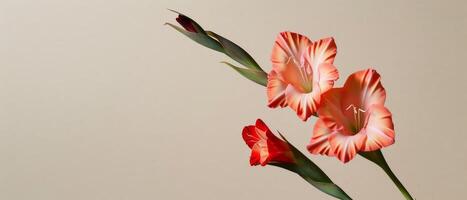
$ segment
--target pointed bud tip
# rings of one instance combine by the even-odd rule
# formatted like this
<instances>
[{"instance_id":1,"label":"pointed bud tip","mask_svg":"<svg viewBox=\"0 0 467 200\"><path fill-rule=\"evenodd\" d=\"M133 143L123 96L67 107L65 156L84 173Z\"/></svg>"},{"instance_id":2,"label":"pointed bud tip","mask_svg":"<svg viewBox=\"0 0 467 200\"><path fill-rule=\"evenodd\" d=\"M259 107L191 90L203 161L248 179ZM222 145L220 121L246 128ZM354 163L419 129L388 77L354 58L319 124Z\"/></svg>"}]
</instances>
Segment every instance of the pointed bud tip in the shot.
<instances>
[{"instance_id":1,"label":"pointed bud tip","mask_svg":"<svg viewBox=\"0 0 467 200\"><path fill-rule=\"evenodd\" d=\"M177 18L176 19L177 22L186 30L190 32L194 32L195 33L197 32L193 24L191 19L185 16L186 15L179 14Z\"/></svg>"},{"instance_id":2,"label":"pointed bud tip","mask_svg":"<svg viewBox=\"0 0 467 200\"><path fill-rule=\"evenodd\" d=\"M167 8L167 10L168 10L175 13L180 14L179 12L172 9Z\"/></svg>"}]
</instances>

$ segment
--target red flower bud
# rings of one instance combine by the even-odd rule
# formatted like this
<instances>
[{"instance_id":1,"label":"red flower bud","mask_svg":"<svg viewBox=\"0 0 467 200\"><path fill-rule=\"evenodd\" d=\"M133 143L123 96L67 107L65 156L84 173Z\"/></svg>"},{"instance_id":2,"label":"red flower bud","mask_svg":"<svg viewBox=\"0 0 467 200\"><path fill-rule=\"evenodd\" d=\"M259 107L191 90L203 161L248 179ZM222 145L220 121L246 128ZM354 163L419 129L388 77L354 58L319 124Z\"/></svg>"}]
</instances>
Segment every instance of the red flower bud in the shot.
<instances>
[{"instance_id":1,"label":"red flower bud","mask_svg":"<svg viewBox=\"0 0 467 200\"><path fill-rule=\"evenodd\" d=\"M193 21L189 18L183 15L179 14L179 15L176 19L177 22L186 30L190 32L194 32L195 33L197 32L195 28L194 29Z\"/></svg>"},{"instance_id":2,"label":"red flower bud","mask_svg":"<svg viewBox=\"0 0 467 200\"><path fill-rule=\"evenodd\" d=\"M294 163L293 153L292 153L288 144L284 141L275 136L261 119L257 119L256 124L244 127L242 134L244 140L251 150L250 165L260 165L264 166L269 163Z\"/></svg>"}]
</instances>

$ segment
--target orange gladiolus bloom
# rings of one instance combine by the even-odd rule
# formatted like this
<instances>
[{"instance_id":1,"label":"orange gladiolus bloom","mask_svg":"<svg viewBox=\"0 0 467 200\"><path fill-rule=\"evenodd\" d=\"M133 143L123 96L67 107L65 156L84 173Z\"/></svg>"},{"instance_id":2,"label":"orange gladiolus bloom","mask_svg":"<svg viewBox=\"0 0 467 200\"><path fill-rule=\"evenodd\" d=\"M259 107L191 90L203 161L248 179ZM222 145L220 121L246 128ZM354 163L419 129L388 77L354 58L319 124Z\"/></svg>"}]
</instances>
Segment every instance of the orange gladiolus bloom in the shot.
<instances>
[{"instance_id":1,"label":"orange gladiolus bloom","mask_svg":"<svg viewBox=\"0 0 467 200\"><path fill-rule=\"evenodd\" d=\"M277 37L273 49L271 58L272 64L272 69L268 76L267 90L268 100L268 106L272 108L288 106L294 110L301 119L305 121L312 115L316 114L317 108L321 99L321 94L325 92L333 87L334 81L338 79L338 73L336 68L333 63L336 53L336 45L333 38L327 38L312 42L305 36L291 32L282 32Z\"/></svg>"},{"instance_id":2,"label":"orange gladiolus bloom","mask_svg":"<svg viewBox=\"0 0 467 200\"><path fill-rule=\"evenodd\" d=\"M308 146L309 152L313 154L319 154L331 156L335 156L340 160L345 163L353 159L356 154L361 151L374 151L393 144L395 135L391 112L384 105L386 93L380 81L380 76L374 69L367 69L352 74L348 78L342 88L334 88L323 94L321 104L318 112L319 118L315 125L311 142Z\"/></svg>"},{"instance_id":3,"label":"orange gladiolus bloom","mask_svg":"<svg viewBox=\"0 0 467 200\"><path fill-rule=\"evenodd\" d=\"M257 119L256 124L244 127L242 134L244 140L251 150L250 163L252 165L260 165L264 166L271 162L280 163L294 163L293 155L290 149L288 144L284 141L280 139L275 136L261 119Z\"/></svg>"}]
</instances>

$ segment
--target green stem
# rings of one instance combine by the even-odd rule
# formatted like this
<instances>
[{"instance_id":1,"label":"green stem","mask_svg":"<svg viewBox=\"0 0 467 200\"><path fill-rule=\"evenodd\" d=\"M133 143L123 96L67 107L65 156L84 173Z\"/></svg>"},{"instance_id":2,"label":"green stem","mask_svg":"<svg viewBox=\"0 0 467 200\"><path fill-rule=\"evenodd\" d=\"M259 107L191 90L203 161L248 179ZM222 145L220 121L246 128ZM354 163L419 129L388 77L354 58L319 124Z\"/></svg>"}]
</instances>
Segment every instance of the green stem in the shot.
<instances>
[{"instance_id":1,"label":"green stem","mask_svg":"<svg viewBox=\"0 0 467 200\"><path fill-rule=\"evenodd\" d=\"M407 190L396 176L389 167L389 166L385 165L388 167L382 167L383 169L386 173L391 179L398 188L404 197L408 200L413 200L412 196L411 196Z\"/></svg>"},{"instance_id":2,"label":"green stem","mask_svg":"<svg viewBox=\"0 0 467 200\"><path fill-rule=\"evenodd\" d=\"M360 155L373 162L382 168L385 172L391 179L400 191L405 198L405 199L409 200L413 200L413 198L408 191L396 176L392 171L386 161L381 151L377 149L377 151L368 152L364 152L360 153Z\"/></svg>"}]
</instances>

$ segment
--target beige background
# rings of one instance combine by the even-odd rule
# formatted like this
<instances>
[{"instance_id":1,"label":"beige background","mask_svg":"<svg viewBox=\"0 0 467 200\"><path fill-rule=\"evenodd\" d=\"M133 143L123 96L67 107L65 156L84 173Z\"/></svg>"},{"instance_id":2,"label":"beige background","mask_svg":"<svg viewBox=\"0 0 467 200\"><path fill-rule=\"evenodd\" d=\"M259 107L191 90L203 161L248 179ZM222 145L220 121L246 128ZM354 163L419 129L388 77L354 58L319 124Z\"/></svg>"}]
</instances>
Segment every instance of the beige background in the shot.
<instances>
[{"instance_id":1,"label":"beige background","mask_svg":"<svg viewBox=\"0 0 467 200\"><path fill-rule=\"evenodd\" d=\"M287 2L210 1L102 0L1 0L0 8L0 199L11 200L78 200L211 199L332 199L312 187L293 174L271 167L249 167L248 162L249 151L239 135L243 126L261 117L273 128L281 131L298 147L303 150L311 135L312 121L303 124L290 109L272 110L267 108L264 88L246 80L219 62L229 58L199 46L163 24L168 21L175 22L175 15L165 9L172 8L190 15L204 26L235 41L249 51L266 70L270 69L269 56L275 36L279 31L290 30L305 34L315 39L334 35L338 46L337 65L341 75L338 86L354 71L373 65L381 74L388 93L387 105L394 114L397 143L384 151L390 165L417 199L463 199L467 194L467 132L467 85L466 81L467 37L467 4L463 2L393 1L387 3L371 1L317 1ZM344 166L336 159L314 156L313 160L318 164L355 199L402 199L401 195L379 168L359 157Z\"/></svg>"}]
</instances>

